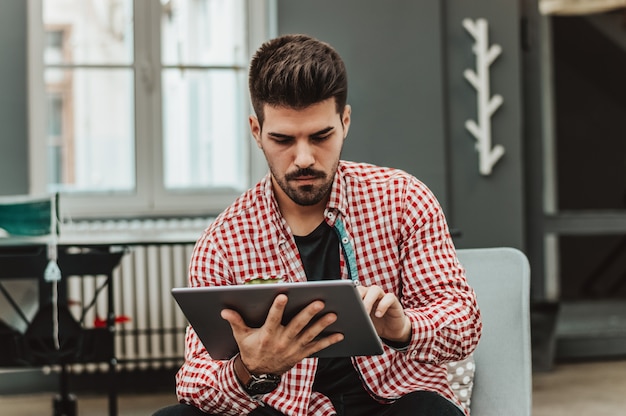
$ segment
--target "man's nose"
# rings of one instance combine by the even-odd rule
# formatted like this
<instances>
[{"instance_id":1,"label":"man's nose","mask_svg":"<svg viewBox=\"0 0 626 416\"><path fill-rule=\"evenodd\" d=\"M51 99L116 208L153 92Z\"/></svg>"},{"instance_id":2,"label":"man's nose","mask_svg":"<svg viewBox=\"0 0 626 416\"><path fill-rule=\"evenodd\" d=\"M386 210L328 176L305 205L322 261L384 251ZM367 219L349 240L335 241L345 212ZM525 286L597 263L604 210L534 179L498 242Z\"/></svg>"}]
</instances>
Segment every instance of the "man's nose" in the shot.
<instances>
[{"instance_id":1,"label":"man's nose","mask_svg":"<svg viewBox=\"0 0 626 416\"><path fill-rule=\"evenodd\" d=\"M295 152L295 158L294 163L299 169L306 168L312 166L315 162L315 160L312 147L308 143L304 142L304 143L301 142L296 145Z\"/></svg>"}]
</instances>

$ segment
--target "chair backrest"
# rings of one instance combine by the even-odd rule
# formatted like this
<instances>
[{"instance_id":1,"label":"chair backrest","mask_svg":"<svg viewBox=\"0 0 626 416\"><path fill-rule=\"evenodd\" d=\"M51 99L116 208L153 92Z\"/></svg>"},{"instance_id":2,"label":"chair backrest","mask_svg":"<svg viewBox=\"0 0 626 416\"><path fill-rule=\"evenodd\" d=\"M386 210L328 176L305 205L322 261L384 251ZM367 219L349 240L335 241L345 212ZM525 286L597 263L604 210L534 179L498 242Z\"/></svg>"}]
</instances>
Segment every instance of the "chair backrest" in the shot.
<instances>
[{"instance_id":1,"label":"chair backrest","mask_svg":"<svg viewBox=\"0 0 626 416\"><path fill-rule=\"evenodd\" d=\"M475 353L475 376L470 408L472 416L518 416L531 416L532 390L532 372L530 330L530 270L527 258L521 251L511 248L481 248L479 249L458 249L458 256L466 271L468 281L475 291L483 322L483 334Z\"/></svg>"}]
</instances>

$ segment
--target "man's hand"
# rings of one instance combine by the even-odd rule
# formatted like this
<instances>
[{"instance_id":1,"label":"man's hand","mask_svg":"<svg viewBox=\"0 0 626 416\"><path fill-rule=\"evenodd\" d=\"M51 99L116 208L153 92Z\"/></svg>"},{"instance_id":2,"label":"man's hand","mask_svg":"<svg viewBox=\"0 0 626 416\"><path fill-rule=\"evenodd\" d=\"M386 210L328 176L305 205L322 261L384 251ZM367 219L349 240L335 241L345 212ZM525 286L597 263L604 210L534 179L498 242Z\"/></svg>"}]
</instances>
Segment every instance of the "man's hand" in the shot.
<instances>
[{"instance_id":1,"label":"man's hand","mask_svg":"<svg viewBox=\"0 0 626 416\"><path fill-rule=\"evenodd\" d=\"M409 319L405 314L402 305L396 296L390 293L386 293L378 286L372 286L368 287L360 286L358 288L366 310L369 314L372 320L378 335L382 338L396 342L409 342L411 338L411 324Z\"/></svg>"},{"instance_id":2,"label":"man's hand","mask_svg":"<svg viewBox=\"0 0 626 416\"><path fill-rule=\"evenodd\" d=\"M324 309L323 301L314 301L297 314L287 325L282 325L282 318L288 299L286 295L280 294L275 298L262 327L258 328L251 328L246 325L240 314L233 310L227 309L222 310L221 317L230 323L234 337L239 347L241 359L248 370L254 374L281 374L287 371L303 359L331 345L343 340L343 334L336 333L319 339L315 339L322 331L337 319L336 315L332 313L325 314L307 328L307 326L315 315Z\"/></svg>"}]
</instances>

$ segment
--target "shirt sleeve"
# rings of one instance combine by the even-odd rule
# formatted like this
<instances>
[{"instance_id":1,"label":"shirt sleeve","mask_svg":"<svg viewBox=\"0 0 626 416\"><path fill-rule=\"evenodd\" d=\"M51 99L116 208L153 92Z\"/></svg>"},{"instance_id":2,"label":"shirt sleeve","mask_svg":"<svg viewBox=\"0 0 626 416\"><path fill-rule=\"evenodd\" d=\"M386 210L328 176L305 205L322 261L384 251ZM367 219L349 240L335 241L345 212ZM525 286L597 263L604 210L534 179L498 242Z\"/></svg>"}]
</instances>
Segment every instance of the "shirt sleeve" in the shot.
<instances>
[{"instance_id":1,"label":"shirt sleeve","mask_svg":"<svg viewBox=\"0 0 626 416\"><path fill-rule=\"evenodd\" d=\"M258 402L246 393L238 381L234 371L233 360L214 360L209 355L192 327L188 327L186 332L185 361L176 376L176 390L179 401L190 404L206 412L224 415L236 415L247 414L259 406ZM221 276L225 278L226 267L215 247L210 242L206 234L195 245L190 264L190 284L193 286L225 284L219 281Z\"/></svg>"},{"instance_id":2,"label":"shirt sleeve","mask_svg":"<svg viewBox=\"0 0 626 416\"><path fill-rule=\"evenodd\" d=\"M442 209L438 202L430 190L419 182L408 185L403 211L401 252L404 260L402 264L402 300L406 313L412 324L412 338L407 352L420 361L432 363L441 363L463 359L471 353L477 345L482 331L482 325L474 291L467 282L464 269L457 259L456 253Z\"/></svg>"}]
</instances>

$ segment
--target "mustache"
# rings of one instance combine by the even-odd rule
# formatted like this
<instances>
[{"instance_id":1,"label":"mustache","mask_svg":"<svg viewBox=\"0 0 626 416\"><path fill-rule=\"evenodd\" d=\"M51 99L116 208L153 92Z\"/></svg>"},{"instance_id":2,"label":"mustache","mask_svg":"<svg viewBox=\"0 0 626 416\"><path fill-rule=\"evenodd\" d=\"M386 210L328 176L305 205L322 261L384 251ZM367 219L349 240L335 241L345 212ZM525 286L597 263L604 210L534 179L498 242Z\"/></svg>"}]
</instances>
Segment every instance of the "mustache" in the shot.
<instances>
[{"instance_id":1,"label":"mustache","mask_svg":"<svg viewBox=\"0 0 626 416\"><path fill-rule=\"evenodd\" d=\"M294 180L300 177L305 177L324 178L327 176L324 172L309 168L304 168L302 169L298 169L297 171L291 172L285 175L285 180Z\"/></svg>"}]
</instances>

